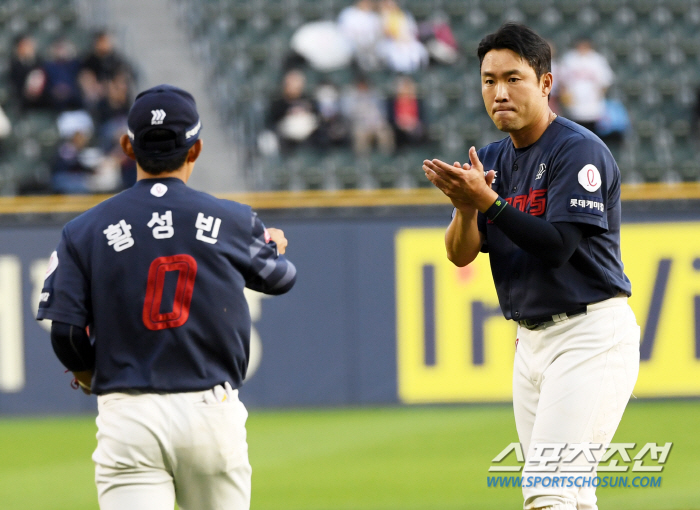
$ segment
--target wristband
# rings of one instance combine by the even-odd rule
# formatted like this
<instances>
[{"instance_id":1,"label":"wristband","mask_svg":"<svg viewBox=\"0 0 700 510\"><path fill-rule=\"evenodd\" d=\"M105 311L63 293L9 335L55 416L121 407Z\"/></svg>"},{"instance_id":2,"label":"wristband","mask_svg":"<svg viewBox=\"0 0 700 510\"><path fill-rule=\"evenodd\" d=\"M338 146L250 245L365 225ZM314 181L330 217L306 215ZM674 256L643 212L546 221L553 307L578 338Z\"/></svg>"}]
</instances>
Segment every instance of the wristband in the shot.
<instances>
[{"instance_id":1,"label":"wristband","mask_svg":"<svg viewBox=\"0 0 700 510\"><path fill-rule=\"evenodd\" d=\"M489 207L485 213L486 218L493 222L501 213L505 209L508 204L506 200L498 196L494 203Z\"/></svg>"}]
</instances>

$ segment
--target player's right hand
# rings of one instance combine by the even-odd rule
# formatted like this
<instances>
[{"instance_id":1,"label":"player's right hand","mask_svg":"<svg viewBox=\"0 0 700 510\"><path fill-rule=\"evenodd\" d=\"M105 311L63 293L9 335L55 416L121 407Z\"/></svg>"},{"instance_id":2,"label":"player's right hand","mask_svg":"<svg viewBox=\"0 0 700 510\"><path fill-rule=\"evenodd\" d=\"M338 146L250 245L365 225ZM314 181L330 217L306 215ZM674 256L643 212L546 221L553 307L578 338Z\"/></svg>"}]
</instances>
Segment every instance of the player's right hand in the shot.
<instances>
[{"instance_id":1,"label":"player's right hand","mask_svg":"<svg viewBox=\"0 0 700 510\"><path fill-rule=\"evenodd\" d=\"M278 252L281 255L285 253L288 244L288 240L285 238L284 233L281 229L273 228L267 228L267 231L270 236L271 240L275 242L277 246Z\"/></svg>"}]
</instances>

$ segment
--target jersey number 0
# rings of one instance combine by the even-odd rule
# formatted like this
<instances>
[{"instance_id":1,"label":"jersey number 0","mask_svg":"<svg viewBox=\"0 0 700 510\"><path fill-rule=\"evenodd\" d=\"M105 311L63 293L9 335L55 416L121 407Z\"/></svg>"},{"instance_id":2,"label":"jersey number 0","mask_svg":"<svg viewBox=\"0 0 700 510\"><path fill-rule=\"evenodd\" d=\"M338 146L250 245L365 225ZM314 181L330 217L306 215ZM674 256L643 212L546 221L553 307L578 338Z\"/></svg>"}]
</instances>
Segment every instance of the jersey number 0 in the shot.
<instances>
[{"instance_id":1,"label":"jersey number 0","mask_svg":"<svg viewBox=\"0 0 700 510\"><path fill-rule=\"evenodd\" d=\"M157 258L151 263L148 275L148 280L142 317L145 325L149 330L160 330L182 326L188 319L197 269L197 264L194 258L189 255L182 254L178 255ZM166 313L161 313L161 305L163 297L166 273L178 271L178 276L172 310Z\"/></svg>"}]
</instances>

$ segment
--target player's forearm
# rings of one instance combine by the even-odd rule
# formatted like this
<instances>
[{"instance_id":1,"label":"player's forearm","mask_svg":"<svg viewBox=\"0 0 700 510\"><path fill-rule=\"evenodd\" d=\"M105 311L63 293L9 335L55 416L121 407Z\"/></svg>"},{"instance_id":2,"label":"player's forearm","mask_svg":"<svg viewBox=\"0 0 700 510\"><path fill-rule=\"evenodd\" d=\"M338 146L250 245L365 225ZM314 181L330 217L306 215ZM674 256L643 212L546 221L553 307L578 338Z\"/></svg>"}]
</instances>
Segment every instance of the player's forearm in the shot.
<instances>
[{"instance_id":1,"label":"player's forearm","mask_svg":"<svg viewBox=\"0 0 700 510\"><path fill-rule=\"evenodd\" d=\"M475 209L473 212L466 213L457 209L451 223L448 227L446 233L445 240L447 255L448 259L454 264L459 267L466 266L474 260L480 251L482 243L482 238L477 225L477 214Z\"/></svg>"},{"instance_id":2,"label":"player's forearm","mask_svg":"<svg viewBox=\"0 0 700 510\"><path fill-rule=\"evenodd\" d=\"M58 321L53 321L51 329L51 338L52 346L57 357L62 364L69 370L73 372L80 372L91 371L95 365L95 352L85 329L74 325L65 323Z\"/></svg>"},{"instance_id":3,"label":"player's forearm","mask_svg":"<svg viewBox=\"0 0 700 510\"><path fill-rule=\"evenodd\" d=\"M503 205L501 212L490 209L486 214L503 233L520 248L544 261L554 267L560 267L571 258L583 236L581 229L572 223L551 223L541 218L533 216L508 205Z\"/></svg>"},{"instance_id":4,"label":"player's forearm","mask_svg":"<svg viewBox=\"0 0 700 510\"><path fill-rule=\"evenodd\" d=\"M279 256L274 258L262 259L259 258L253 261L253 267L254 273L249 276L246 283L246 287L256 291L271 295L278 295L286 293L294 286L296 279L296 268L292 262L288 260L283 256Z\"/></svg>"}]
</instances>

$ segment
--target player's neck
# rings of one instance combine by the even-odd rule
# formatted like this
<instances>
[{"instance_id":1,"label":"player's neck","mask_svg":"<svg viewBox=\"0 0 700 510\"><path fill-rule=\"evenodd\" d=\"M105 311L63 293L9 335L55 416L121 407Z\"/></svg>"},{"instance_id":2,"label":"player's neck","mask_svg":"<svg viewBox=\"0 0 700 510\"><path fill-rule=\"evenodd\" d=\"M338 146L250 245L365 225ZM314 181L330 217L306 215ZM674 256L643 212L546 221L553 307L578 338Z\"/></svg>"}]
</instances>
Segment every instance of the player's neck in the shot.
<instances>
[{"instance_id":1,"label":"player's neck","mask_svg":"<svg viewBox=\"0 0 700 510\"><path fill-rule=\"evenodd\" d=\"M536 142L544 133L549 126L557 116L547 107L543 114L539 116L538 120L534 123L516 132L511 132L509 133L514 146L516 149L527 147Z\"/></svg>"},{"instance_id":2,"label":"player's neck","mask_svg":"<svg viewBox=\"0 0 700 510\"><path fill-rule=\"evenodd\" d=\"M186 184L192 171L187 164L186 164L176 170L169 172L165 172L155 175L149 173L145 171L137 164L137 181L145 179L156 179L173 178L177 178L181 180Z\"/></svg>"}]
</instances>

